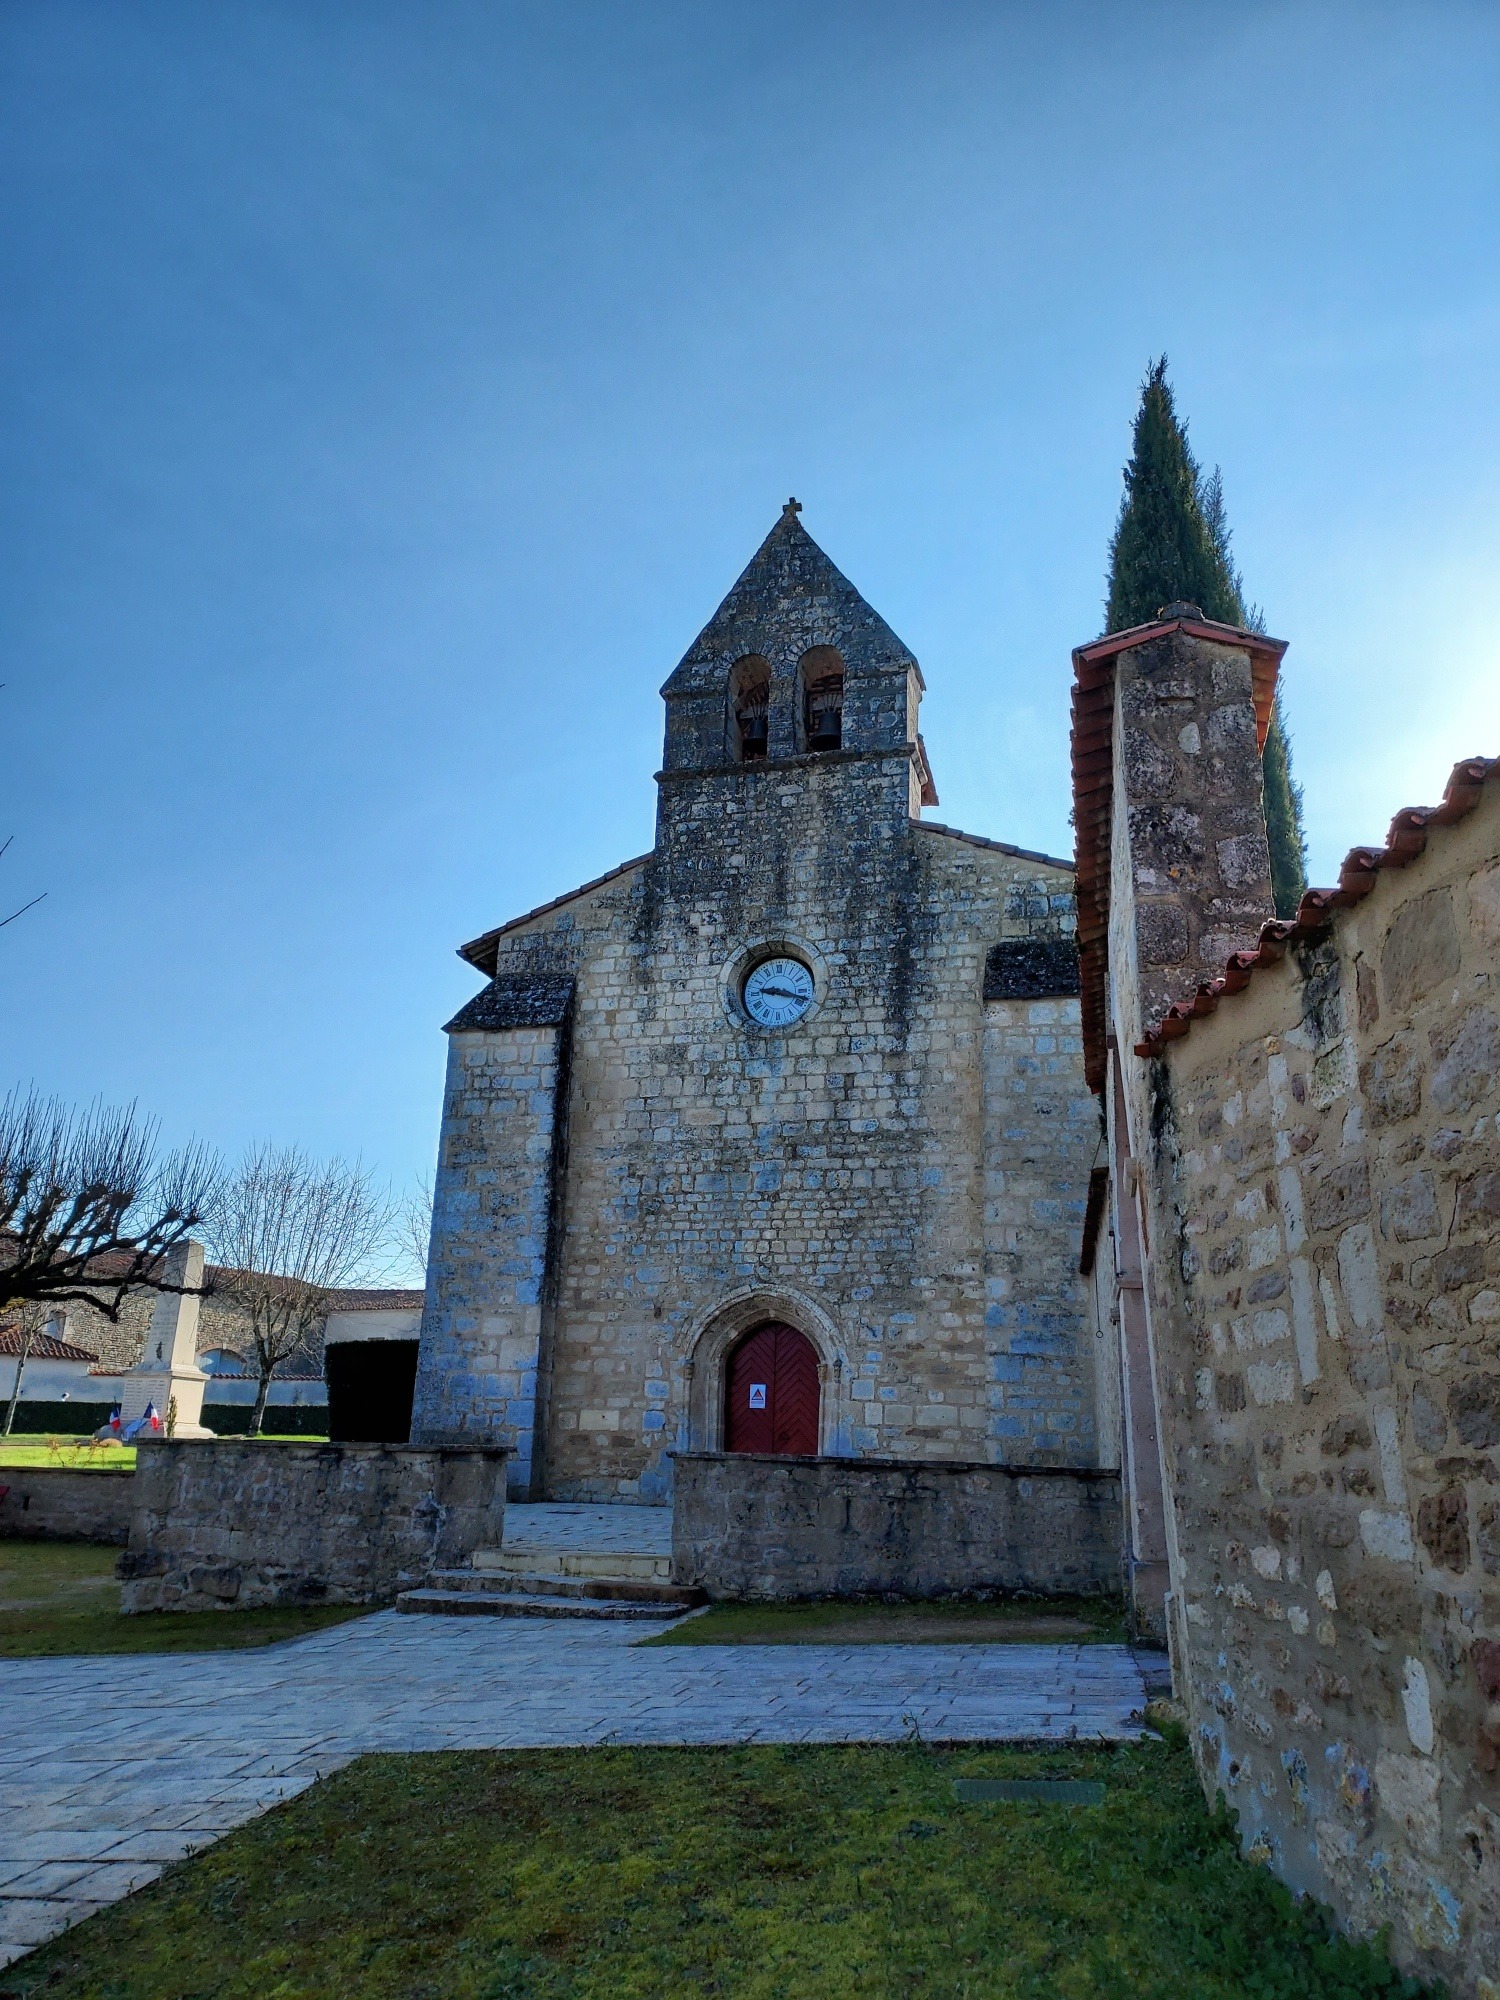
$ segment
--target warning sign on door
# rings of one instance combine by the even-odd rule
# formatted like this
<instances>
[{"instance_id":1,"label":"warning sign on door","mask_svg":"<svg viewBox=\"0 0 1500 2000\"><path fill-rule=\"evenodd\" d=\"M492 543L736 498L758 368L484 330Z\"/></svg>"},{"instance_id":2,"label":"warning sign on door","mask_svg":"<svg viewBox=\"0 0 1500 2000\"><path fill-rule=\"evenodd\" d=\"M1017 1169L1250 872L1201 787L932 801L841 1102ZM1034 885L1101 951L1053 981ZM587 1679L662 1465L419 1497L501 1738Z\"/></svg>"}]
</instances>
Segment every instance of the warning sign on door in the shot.
<instances>
[{"instance_id":1,"label":"warning sign on door","mask_svg":"<svg viewBox=\"0 0 1500 2000\"><path fill-rule=\"evenodd\" d=\"M767 1386L763 1383L751 1383L749 1393L749 1408L754 1409L765 1409L766 1405Z\"/></svg>"}]
</instances>

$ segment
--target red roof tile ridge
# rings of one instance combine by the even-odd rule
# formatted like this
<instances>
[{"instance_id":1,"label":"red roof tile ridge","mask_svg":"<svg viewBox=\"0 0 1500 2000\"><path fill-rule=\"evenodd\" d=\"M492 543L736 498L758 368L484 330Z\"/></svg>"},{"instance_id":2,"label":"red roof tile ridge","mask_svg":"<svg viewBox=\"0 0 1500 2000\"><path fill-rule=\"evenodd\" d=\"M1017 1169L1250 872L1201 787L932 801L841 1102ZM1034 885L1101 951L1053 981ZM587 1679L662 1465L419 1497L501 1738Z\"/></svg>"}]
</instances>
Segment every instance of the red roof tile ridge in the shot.
<instances>
[{"instance_id":1,"label":"red roof tile ridge","mask_svg":"<svg viewBox=\"0 0 1500 2000\"><path fill-rule=\"evenodd\" d=\"M1231 953L1223 975L1199 985L1191 999L1174 1004L1134 1047L1137 1056L1158 1058L1167 1044L1188 1034L1193 1020L1215 1012L1220 1000L1246 990L1255 971L1282 963L1289 945L1321 935L1339 909L1351 907L1370 893L1381 869L1406 867L1426 850L1429 829L1455 824L1476 808L1486 781L1500 771L1500 758L1470 757L1454 765L1440 805L1402 808L1393 819L1383 848L1352 847L1341 865L1338 888L1311 888L1303 894L1295 919L1270 921L1262 926L1256 950Z\"/></svg>"},{"instance_id":2,"label":"red roof tile ridge","mask_svg":"<svg viewBox=\"0 0 1500 2000\"><path fill-rule=\"evenodd\" d=\"M1201 616L1174 615L1168 618L1158 617L1135 626L1106 634L1073 649L1072 657L1078 665L1111 658L1118 653L1179 630L1220 642L1226 634L1244 643L1244 650L1271 655L1279 660L1288 648L1289 642L1276 639L1266 633Z\"/></svg>"}]
</instances>

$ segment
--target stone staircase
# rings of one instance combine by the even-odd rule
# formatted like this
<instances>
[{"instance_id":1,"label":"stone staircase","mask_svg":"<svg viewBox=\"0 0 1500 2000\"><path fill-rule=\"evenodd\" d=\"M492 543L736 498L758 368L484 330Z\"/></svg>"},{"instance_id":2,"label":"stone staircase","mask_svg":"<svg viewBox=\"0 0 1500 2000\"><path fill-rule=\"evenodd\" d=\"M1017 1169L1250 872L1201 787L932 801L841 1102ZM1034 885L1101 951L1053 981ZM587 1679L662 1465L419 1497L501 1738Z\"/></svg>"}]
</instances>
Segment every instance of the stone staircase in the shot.
<instances>
[{"instance_id":1,"label":"stone staircase","mask_svg":"<svg viewBox=\"0 0 1500 2000\"><path fill-rule=\"evenodd\" d=\"M510 1508L503 1547L476 1550L468 1568L432 1572L420 1586L400 1593L396 1608L404 1612L465 1616L516 1616L658 1621L680 1616L704 1601L704 1592L671 1583L670 1516L666 1509L536 1504Z\"/></svg>"}]
</instances>

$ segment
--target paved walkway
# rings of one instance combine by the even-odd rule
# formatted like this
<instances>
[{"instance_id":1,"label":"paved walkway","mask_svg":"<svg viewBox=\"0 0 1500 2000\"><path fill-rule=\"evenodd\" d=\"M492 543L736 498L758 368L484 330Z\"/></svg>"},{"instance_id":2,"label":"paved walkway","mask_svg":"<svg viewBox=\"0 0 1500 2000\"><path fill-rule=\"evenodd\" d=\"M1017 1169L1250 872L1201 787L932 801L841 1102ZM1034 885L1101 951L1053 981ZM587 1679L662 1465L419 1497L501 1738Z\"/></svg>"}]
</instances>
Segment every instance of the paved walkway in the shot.
<instances>
[{"instance_id":1,"label":"paved walkway","mask_svg":"<svg viewBox=\"0 0 1500 2000\"><path fill-rule=\"evenodd\" d=\"M1028 1646L723 1647L638 1649L656 1626L522 1619L462 1620L380 1613L277 1648L232 1652L0 1662L0 1712L6 1719L0 1770L0 1965L152 1879L162 1869L365 1752L580 1745L899 1740L916 1729L929 1740L1134 1737L1144 1689L1134 1658L1122 1647Z\"/></svg>"}]
</instances>

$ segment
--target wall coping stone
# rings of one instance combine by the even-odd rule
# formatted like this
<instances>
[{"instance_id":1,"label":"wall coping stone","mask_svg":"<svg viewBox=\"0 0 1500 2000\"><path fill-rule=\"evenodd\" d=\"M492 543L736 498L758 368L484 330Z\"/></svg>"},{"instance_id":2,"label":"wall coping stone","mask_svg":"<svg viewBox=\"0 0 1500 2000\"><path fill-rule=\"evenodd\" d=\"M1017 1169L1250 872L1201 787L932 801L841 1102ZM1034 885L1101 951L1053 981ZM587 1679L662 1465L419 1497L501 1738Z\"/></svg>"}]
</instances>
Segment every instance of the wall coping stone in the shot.
<instances>
[{"instance_id":1,"label":"wall coping stone","mask_svg":"<svg viewBox=\"0 0 1500 2000\"><path fill-rule=\"evenodd\" d=\"M946 1459L914 1459L870 1456L844 1457L833 1454L762 1454L741 1452L679 1451L666 1454L682 1463L730 1461L768 1465L837 1465L855 1472L903 1472L915 1475L1001 1474L1022 1478L1069 1478L1087 1481L1119 1482L1119 1469L1055 1464L1022 1465Z\"/></svg>"}]
</instances>

